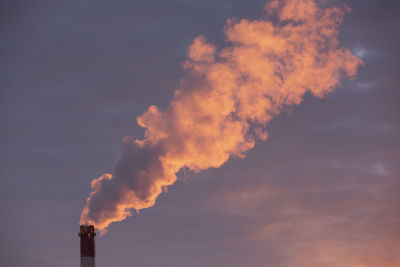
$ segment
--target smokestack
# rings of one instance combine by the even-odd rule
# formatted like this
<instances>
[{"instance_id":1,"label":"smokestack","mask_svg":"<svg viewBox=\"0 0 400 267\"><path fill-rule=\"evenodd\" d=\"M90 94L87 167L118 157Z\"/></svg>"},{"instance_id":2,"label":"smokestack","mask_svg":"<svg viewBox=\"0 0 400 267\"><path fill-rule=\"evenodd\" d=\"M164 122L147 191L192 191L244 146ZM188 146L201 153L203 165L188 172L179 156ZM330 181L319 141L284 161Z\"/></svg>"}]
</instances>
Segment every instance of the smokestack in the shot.
<instances>
[{"instance_id":1,"label":"smokestack","mask_svg":"<svg viewBox=\"0 0 400 267\"><path fill-rule=\"evenodd\" d=\"M95 229L93 225L81 225L79 234L80 238L80 245L81 263L80 267L94 267L95 265L95 247L94 238L96 234Z\"/></svg>"}]
</instances>

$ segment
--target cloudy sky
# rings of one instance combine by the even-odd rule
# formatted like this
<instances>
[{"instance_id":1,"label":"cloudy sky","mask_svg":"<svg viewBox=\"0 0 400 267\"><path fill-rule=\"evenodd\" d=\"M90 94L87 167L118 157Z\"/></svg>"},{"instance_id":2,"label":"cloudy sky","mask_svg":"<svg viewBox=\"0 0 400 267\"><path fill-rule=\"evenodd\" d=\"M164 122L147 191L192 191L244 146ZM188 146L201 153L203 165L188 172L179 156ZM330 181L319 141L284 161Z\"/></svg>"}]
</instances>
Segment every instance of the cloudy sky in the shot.
<instances>
[{"instance_id":1,"label":"cloudy sky","mask_svg":"<svg viewBox=\"0 0 400 267\"><path fill-rule=\"evenodd\" d=\"M244 159L234 157L220 168L196 173L179 174L178 182L159 197L156 205L109 227L107 234L96 239L97 266L190 266L335 267L400 267L400 107L400 50L400 18L398 1L348 0L353 12L346 14L339 36L340 43L365 60L354 81L345 80L335 93L321 100L307 93L301 104L287 109L267 125L268 141L257 140L255 148L249 151ZM77 235L81 211L90 192L90 181L106 172L112 172L124 136L143 137L144 130L135 121L151 104L166 108L179 86L188 49L194 38L202 34L218 47L226 46L223 28L229 18L257 19L263 17L265 0L241 1L237 0L203 1L180 0L116 1L20 1L4 0L0 2L1 66L0 117L2 125L0 159L1 186L0 191L0 257L3 266L79 266L79 239Z\"/></svg>"}]
</instances>

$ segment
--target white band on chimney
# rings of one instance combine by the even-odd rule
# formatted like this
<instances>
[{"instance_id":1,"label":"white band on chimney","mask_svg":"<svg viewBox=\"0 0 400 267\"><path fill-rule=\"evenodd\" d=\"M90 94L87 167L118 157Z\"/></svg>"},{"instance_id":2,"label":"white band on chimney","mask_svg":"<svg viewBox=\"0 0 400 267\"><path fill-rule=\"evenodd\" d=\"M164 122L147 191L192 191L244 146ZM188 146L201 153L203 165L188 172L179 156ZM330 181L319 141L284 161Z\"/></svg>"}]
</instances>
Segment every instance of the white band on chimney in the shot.
<instances>
[{"instance_id":1,"label":"white band on chimney","mask_svg":"<svg viewBox=\"0 0 400 267\"><path fill-rule=\"evenodd\" d=\"M81 267L95 267L94 258L95 257L81 257Z\"/></svg>"}]
</instances>

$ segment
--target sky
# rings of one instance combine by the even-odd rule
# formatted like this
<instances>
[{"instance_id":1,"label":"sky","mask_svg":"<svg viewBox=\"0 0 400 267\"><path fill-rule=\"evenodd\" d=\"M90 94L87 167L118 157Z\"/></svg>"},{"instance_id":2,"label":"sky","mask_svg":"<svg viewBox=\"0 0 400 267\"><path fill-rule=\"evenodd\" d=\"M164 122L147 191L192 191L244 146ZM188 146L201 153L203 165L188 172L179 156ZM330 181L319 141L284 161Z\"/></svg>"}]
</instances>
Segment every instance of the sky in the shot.
<instances>
[{"instance_id":1,"label":"sky","mask_svg":"<svg viewBox=\"0 0 400 267\"><path fill-rule=\"evenodd\" d=\"M268 140L256 140L254 148L248 151L245 158L233 157L219 168L213 168L197 173L179 173L177 182L158 198L156 205L109 226L107 234L96 237L96 266L190 266L335 267L400 267L400 122L399 118L400 20L398 1L346 0L353 12L346 14L338 37L341 44L363 59L364 63L354 80L344 79L342 85L327 97L321 99L307 93L301 104L287 108L267 124ZM123 136L143 137L144 129L137 125L136 119L152 105L167 108L184 74L183 65L194 37L202 35L219 48L226 46L223 30L228 18L260 19L264 16L265 0L176 1L87 1L20 1L2 0L0 4L1 63L0 86L0 119L2 125L0 159L1 186L0 191L0 255L2 266L79 266L79 223L81 212L91 191L90 182L104 173L110 173L119 154Z\"/></svg>"}]
</instances>

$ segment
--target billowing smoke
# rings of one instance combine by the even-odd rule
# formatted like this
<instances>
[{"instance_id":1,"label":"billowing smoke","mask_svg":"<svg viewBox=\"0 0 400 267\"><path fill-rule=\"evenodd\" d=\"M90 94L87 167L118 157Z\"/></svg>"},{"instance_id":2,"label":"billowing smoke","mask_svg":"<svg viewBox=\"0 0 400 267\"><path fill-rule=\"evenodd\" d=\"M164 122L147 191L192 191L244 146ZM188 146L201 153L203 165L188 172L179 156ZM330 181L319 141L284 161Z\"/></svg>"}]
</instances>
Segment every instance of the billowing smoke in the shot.
<instances>
[{"instance_id":1,"label":"billowing smoke","mask_svg":"<svg viewBox=\"0 0 400 267\"><path fill-rule=\"evenodd\" d=\"M354 78L358 65L363 62L348 50L339 46L337 38L339 27L348 8L328 7L323 9L312 0L273 0L265 6L266 17L275 22L264 19L252 21L245 19L227 21L225 32L228 46L219 51L202 36L195 38L189 50L187 59L184 63L185 75L169 106L164 111L152 105L137 120L138 124L146 129L144 139L140 140L132 137L124 137L120 154L114 167L113 174L106 173L91 182L92 191L81 214L81 224L94 224L99 231L104 233L111 222L121 221L130 216L132 210L139 210L153 206L157 198L167 186L173 185L177 181L176 173L185 167L195 172L218 167L225 163L231 156L244 157L246 151L254 147L256 138L267 140L265 128L270 120L287 106L299 104L306 92L310 92L315 96L321 98L330 93L340 84L340 78Z\"/></svg>"}]
</instances>

